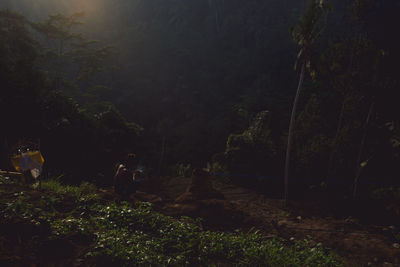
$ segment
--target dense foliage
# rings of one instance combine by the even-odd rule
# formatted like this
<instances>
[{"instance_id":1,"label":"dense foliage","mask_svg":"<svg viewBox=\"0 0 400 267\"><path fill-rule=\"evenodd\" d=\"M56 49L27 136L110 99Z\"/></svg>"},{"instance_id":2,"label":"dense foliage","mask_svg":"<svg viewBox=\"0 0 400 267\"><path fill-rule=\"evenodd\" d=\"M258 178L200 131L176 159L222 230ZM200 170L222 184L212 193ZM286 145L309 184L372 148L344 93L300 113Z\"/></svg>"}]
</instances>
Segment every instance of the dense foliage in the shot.
<instances>
[{"instance_id":1,"label":"dense foliage","mask_svg":"<svg viewBox=\"0 0 400 267\"><path fill-rule=\"evenodd\" d=\"M0 12L0 51L1 57L0 62L2 85L0 100L0 120L3 126L0 135L2 153L1 168L9 168L9 156L13 153L14 146L17 142L30 140L39 143L45 158L48 172L70 174L74 173L77 180L94 178L100 173L110 175L116 160L129 151L132 147L140 131L140 127L127 121L111 103L99 103L89 109L80 105L75 101L53 86L52 79L39 63L40 55L43 49L33 32L32 25L21 15L6 10Z\"/></svg>"},{"instance_id":2,"label":"dense foliage","mask_svg":"<svg viewBox=\"0 0 400 267\"><path fill-rule=\"evenodd\" d=\"M126 152L137 152L149 167L166 175L177 163L196 167L215 166L215 172L227 172L237 182L264 190L273 183L282 180L291 104L295 95L298 73L293 70L299 50L296 43L304 47L303 38L312 25L307 23L307 18L320 18L317 35L312 35L312 49L307 50L306 71L293 132L290 184L300 192L310 187L330 190L339 196L370 192L378 187L399 186L399 106L395 97L399 82L398 63L400 38L395 34L399 19L399 2L394 0L313 1L330 6L328 15L320 17L314 12L306 13L306 1L282 0L231 0L110 1L96 0L55 4L47 0L36 1L3 1L0 6L19 10L34 23L29 23L22 16L6 11L1 12L0 59L2 85L0 115L5 127L1 134L1 142L11 144L23 137L40 138L49 168L63 172L82 172L79 177L109 175L114 163ZM268 111L268 122L258 130L259 113ZM141 128L127 121L135 121L143 127L142 138L136 137ZM86 17L81 14L70 15L83 9L87 11ZM55 11L63 14L47 16ZM100 39L100 43L84 37Z\"/></svg>"}]
</instances>

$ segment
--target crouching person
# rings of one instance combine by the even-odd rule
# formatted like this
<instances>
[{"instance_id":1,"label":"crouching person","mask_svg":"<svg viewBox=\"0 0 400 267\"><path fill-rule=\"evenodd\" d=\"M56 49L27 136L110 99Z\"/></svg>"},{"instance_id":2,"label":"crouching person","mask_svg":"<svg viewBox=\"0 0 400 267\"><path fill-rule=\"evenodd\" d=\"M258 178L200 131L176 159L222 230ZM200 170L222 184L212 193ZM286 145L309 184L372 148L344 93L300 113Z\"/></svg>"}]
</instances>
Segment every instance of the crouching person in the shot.
<instances>
[{"instance_id":1,"label":"crouching person","mask_svg":"<svg viewBox=\"0 0 400 267\"><path fill-rule=\"evenodd\" d=\"M119 195L122 199L128 199L131 194L135 193L138 188L140 184L140 180L138 179L140 172L138 171L133 172L128 169L125 165L121 164L120 164L114 176L114 189L115 193Z\"/></svg>"},{"instance_id":2,"label":"crouching person","mask_svg":"<svg viewBox=\"0 0 400 267\"><path fill-rule=\"evenodd\" d=\"M120 164L113 179L114 181L114 189L115 193L119 195L122 199L127 199L133 191L133 176L132 172L128 170L126 166L122 164Z\"/></svg>"}]
</instances>

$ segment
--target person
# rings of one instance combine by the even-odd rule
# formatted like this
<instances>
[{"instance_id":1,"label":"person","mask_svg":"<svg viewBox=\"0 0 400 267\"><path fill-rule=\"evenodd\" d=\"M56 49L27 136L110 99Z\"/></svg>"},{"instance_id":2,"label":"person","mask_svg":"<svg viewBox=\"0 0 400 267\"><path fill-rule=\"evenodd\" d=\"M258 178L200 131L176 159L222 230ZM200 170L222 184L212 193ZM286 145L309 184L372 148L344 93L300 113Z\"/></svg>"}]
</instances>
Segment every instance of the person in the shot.
<instances>
[{"instance_id":1,"label":"person","mask_svg":"<svg viewBox=\"0 0 400 267\"><path fill-rule=\"evenodd\" d=\"M127 168L124 164L119 164L118 168L113 178L114 185L114 189L115 193L119 195L123 198L127 198L132 193L132 189L131 188L133 184L133 176L132 174Z\"/></svg>"},{"instance_id":2,"label":"person","mask_svg":"<svg viewBox=\"0 0 400 267\"><path fill-rule=\"evenodd\" d=\"M142 165L140 163L136 154L132 153L131 153L127 155L127 167L133 174L133 190L135 193L137 189L141 184L143 179L144 169Z\"/></svg>"},{"instance_id":3,"label":"person","mask_svg":"<svg viewBox=\"0 0 400 267\"><path fill-rule=\"evenodd\" d=\"M142 183L142 174L143 174L142 170L138 169L133 172L133 187L132 189L135 194L137 190L139 188Z\"/></svg>"},{"instance_id":4,"label":"person","mask_svg":"<svg viewBox=\"0 0 400 267\"><path fill-rule=\"evenodd\" d=\"M128 154L126 161L125 159L126 164L119 164L116 173L113 178L114 182L114 191L124 199L127 199L131 194L136 193L136 191L139 187L141 183L141 179L140 178L143 172L137 165L138 163L137 159L135 154Z\"/></svg>"}]
</instances>

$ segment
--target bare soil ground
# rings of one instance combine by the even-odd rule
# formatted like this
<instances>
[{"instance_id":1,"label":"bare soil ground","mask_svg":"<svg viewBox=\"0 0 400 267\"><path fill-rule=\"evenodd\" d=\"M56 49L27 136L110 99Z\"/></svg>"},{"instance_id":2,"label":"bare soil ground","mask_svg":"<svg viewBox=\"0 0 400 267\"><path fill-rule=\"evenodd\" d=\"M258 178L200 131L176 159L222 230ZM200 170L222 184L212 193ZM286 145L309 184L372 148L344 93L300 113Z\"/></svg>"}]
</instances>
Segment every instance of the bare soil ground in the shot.
<instances>
[{"instance_id":1,"label":"bare soil ground","mask_svg":"<svg viewBox=\"0 0 400 267\"><path fill-rule=\"evenodd\" d=\"M150 201L155 199L156 209L168 215L175 216L183 215L204 218L203 227L215 230L230 230L237 229L248 230L252 228L258 229L267 235L275 235L293 241L311 237L313 243L321 243L326 247L332 249L347 260L347 266L400 266L400 250L398 246L400 242L400 220L395 208L400 206L389 205L373 202L340 202L329 203L305 201L289 201L285 207L283 201L278 199L269 199L250 190L232 185L214 182L214 188L222 192L226 200L203 200L182 204L174 203L173 200L185 191L190 182L190 178L178 178L161 178L146 191L156 193L162 200L149 194L138 193L137 198L146 198Z\"/></svg>"}]
</instances>

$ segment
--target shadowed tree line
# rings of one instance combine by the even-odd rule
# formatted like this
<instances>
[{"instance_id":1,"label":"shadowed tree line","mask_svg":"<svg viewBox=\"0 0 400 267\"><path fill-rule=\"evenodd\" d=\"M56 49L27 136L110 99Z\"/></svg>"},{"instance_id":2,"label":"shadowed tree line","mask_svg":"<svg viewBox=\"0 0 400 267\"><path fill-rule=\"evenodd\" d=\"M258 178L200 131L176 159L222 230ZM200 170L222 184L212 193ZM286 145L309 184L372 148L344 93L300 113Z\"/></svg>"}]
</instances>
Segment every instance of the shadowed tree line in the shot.
<instances>
[{"instance_id":1,"label":"shadowed tree line","mask_svg":"<svg viewBox=\"0 0 400 267\"><path fill-rule=\"evenodd\" d=\"M137 140L141 128L135 124L129 123L111 103L104 102L89 106L82 106L60 91L59 76L50 74L55 68L42 69L41 60L45 57L44 53L46 49L42 46L35 34L49 34L45 31L36 32L37 25L28 21L21 15L4 9L0 14L0 50L1 58L0 63L2 86L0 98L0 120L2 124L1 138L2 157L1 168L9 168L9 157L13 147L18 141L32 140L39 142L46 161L47 172L53 175L63 174L67 175L69 180L78 182L82 179L93 179L111 174L115 160L120 158L132 148Z\"/></svg>"},{"instance_id":2,"label":"shadowed tree line","mask_svg":"<svg viewBox=\"0 0 400 267\"><path fill-rule=\"evenodd\" d=\"M329 1L311 1L308 9L305 1L225 1L221 0L205 1L124 1L102 2L97 17L74 15L52 15L40 22L29 23L21 16L3 10L2 17L4 25L15 23L19 28L2 36L2 64L5 88L16 88L2 92L2 115L9 126L3 134L9 144L21 137L41 138L43 147L62 157L47 157L56 170L63 161L69 166L89 164L91 170L104 174L97 166L109 166L126 152L138 152L149 167L167 175L170 166L180 163L201 167L208 165L214 172L230 174L234 182L282 195L285 157L287 161L287 192L329 191L340 195L359 196L378 187L398 185L399 137L399 109L394 96L399 84L397 67L399 38L394 33L399 21L396 15L400 8L396 1L367 0ZM7 43L14 39L29 47L10 52ZM290 131L288 127L296 86L300 89L292 117ZM17 106L31 117L15 117L11 111ZM72 160L73 151L81 151L79 160ZM83 37L98 38L101 42L88 40ZM142 128L127 121L137 122ZM24 15L32 17L27 10Z\"/></svg>"}]
</instances>

